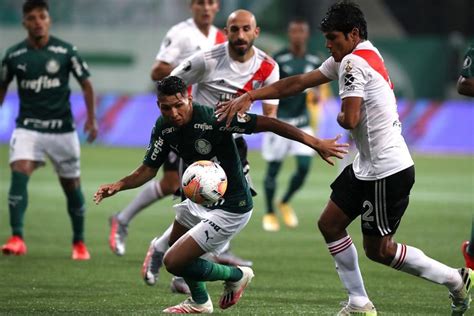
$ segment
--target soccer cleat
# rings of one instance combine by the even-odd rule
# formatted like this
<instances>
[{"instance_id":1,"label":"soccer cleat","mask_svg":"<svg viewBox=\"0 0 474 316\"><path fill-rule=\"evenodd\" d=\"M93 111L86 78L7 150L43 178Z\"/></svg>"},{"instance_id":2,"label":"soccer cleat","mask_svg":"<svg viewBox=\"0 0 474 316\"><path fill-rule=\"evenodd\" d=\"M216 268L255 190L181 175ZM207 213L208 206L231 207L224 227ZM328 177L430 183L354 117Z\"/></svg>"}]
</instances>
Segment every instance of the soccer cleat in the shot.
<instances>
[{"instance_id":1,"label":"soccer cleat","mask_svg":"<svg viewBox=\"0 0 474 316\"><path fill-rule=\"evenodd\" d=\"M208 296L208 300L202 304L197 303L190 297L183 302L177 305L169 307L163 310L163 313L176 314L188 314L209 313L213 313L213 305L211 300Z\"/></svg>"},{"instance_id":2,"label":"soccer cleat","mask_svg":"<svg viewBox=\"0 0 474 316\"><path fill-rule=\"evenodd\" d=\"M159 269L161 268L163 260L164 254L163 252L156 251L154 247L154 241L158 238L154 238L151 242L144 261L142 268L142 277L146 284L152 286L156 284L158 277L159 273Z\"/></svg>"},{"instance_id":3,"label":"soccer cleat","mask_svg":"<svg viewBox=\"0 0 474 316\"><path fill-rule=\"evenodd\" d=\"M109 218L110 229L109 238L109 243L110 249L117 255L122 257L125 253L125 240L127 236L128 232L127 225L121 223L118 219L116 213Z\"/></svg>"},{"instance_id":4,"label":"soccer cleat","mask_svg":"<svg viewBox=\"0 0 474 316\"><path fill-rule=\"evenodd\" d=\"M338 313L337 316L348 316L352 315L355 316L376 316L377 312L373 304L369 301L367 304L362 307L358 307L352 306L347 303Z\"/></svg>"},{"instance_id":5,"label":"soccer cleat","mask_svg":"<svg viewBox=\"0 0 474 316\"><path fill-rule=\"evenodd\" d=\"M451 316L462 316L469 309L471 298L470 292L472 287L472 282L474 282L474 273L472 269L466 268L462 268L458 270L460 274L462 279L463 285L460 290L454 292L450 292L449 295L452 301L451 308L452 312Z\"/></svg>"},{"instance_id":6,"label":"soccer cleat","mask_svg":"<svg viewBox=\"0 0 474 316\"><path fill-rule=\"evenodd\" d=\"M237 267L243 272L243 276L240 280L235 282L227 281L224 282L224 291L219 301L219 305L221 309L226 309L236 304L240 299L245 289L251 281L254 276L253 270L248 267L241 267Z\"/></svg>"},{"instance_id":7,"label":"soccer cleat","mask_svg":"<svg viewBox=\"0 0 474 316\"><path fill-rule=\"evenodd\" d=\"M88 260L90 259L90 255L86 246L83 241L78 241L73 244L72 259L75 260Z\"/></svg>"},{"instance_id":8,"label":"soccer cleat","mask_svg":"<svg viewBox=\"0 0 474 316\"><path fill-rule=\"evenodd\" d=\"M464 241L461 247L462 252L465 260L465 266L471 269L474 269L474 255L470 255L467 251L467 249L469 246L469 241Z\"/></svg>"},{"instance_id":9,"label":"soccer cleat","mask_svg":"<svg viewBox=\"0 0 474 316\"><path fill-rule=\"evenodd\" d=\"M278 207L283 217L284 222L287 227L294 228L298 226L298 219L293 209L288 203L283 203L283 202L278 205Z\"/></svg>"},{"instance_id":10,"label":"soccer cleat","mask_svg":"<svg viewBox=\"0 0 474 316\"><path fill-rule=\"evenodd\" d=\"M264 215L262 223L263 228L265 231L274 232L279 231L280 227L279 221L277 217L274 213L270 213Z\"/></svg>"},{"instance_id":11,"label":"soccer cleat","mask_svg":"<svg viewBox=\"0 0 474 316\"><path fill-rule=\"evenodd\" d=\"M239 257L234 254L230 251L229 250L225 252L224 252L213 258L215 262L221 264L226 265L239 266L243 266L250 267L254 264L251 260L247 260Z\"/></svg>"},{"instance_id":12,"label":"soccer cleat","mask_svg":"<svg viewBox=\"0 0 474 316\"><path fill-rule=\"evenodd\" d=\"M25 255L27 252L27 247L23 239L19 236L11 236L7 241L1 248L4 255L14 255L18 256Z\"/></svg>"},{"instance_id":13,"label":"soccer cleat","mask_svg":"<svg viewBox=\"0 0 474 316\"><path fill-rule=\"evenodd\" d=\"M191 293L188 285L182 277L174 276L173 275L172 281L171 279L170 286L171 292L176 293L191 295Z\"/></svg>"}]
</instances>

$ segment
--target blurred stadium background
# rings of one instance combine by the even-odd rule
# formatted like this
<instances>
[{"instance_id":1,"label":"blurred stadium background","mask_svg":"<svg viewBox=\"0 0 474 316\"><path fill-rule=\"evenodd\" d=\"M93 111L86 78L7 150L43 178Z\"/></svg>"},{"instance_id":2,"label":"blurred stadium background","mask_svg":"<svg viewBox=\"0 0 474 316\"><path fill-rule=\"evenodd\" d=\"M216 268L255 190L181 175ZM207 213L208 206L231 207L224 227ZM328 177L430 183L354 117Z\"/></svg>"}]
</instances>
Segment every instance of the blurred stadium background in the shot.
<instances>
[{"instance_id":1,"label":"blurred stadium background","mask_svg":"<svg viewBox=\"0 0 474 316\"><path fill-rule=\"evenodd\" d=\"M37 171L30 184L30 204L26 217L26 238L30 251L28 256L20 258L0 258L0 314L67 313L151 314L181 299L167 292L169 277L165 272L158 289L144 288L139 276L139 269L149 240L164 229L173 217L171 200L160 202L138 217L132 225L126 258L118 259L108 252L106 241L108 232L107 217L121 208L135 195L136 191L125 192L99 207L92 206L91 196L99 184L117 179L130 171L141 161L151 128L158 113L149 77L150 69L162 39L169 27L190 16L188 0L50 0L50 13L53 21L52 34L75 44L90 67L97 99L100 133L95 145L83 145L82 176L84 191L89 196L87 238L93 260L84 264L69 261L69 225L59 187L50 167ZM474 206L474 100L457 94L455 86L461 67L463 55L470 43L474 43L473 0L432 1L414 0L356 0L365 12L368 22L369 38L381 51L395 86L404 133L417 165L417 179L410 207L398 236L399 240L417 245L431 255L451 265L460 266L462 262L459 247L461 241L468 238ZM235 252L256 262L257 277L245 300L233 311L243 314L335 314L344 295L323 241L314 224L329 195L329 184L338 172L316 161L304 190L295 197L294 205L300 215L301 225L296 231L284 230L277 234L264 233L260 228L264 199L257 197L254 218L235 243ZM254 44L271 54L286 45L286 24L291 17L304 16L310 21L312 29L310 51L324 58L328 56L321 34L317 28L322 16L333 0L223 0L215 24L223 28L227 15L237 8L246 8L255 13L263 34ZM448 303L444 289L391 271L362 258L361 265L369 291L383 315L442 315L447 313ZM12 84L0 114L0 242L9 236L7 197L9 178L7 145L18 109L16 86ZM25 32L21 25L21 0L0 0L0 52L24 38ZM320 109L318 130L321 136L332 136L341 131L335 120L339 107L337 98L329 97ZM261 186L265 165L257 151L260 145L259 135L249 139L253 152L251 158L255 182ZM72 101L78 129L81 134L85 114L82 96L75 81L71 78L73 90ZM352 235L362 256L358 224L353 224ZM284 186L291 170L292 161L280 176L280 189ZM221 287L211 285L211 294L217 295Z\"/></svg>"}]
</instances>

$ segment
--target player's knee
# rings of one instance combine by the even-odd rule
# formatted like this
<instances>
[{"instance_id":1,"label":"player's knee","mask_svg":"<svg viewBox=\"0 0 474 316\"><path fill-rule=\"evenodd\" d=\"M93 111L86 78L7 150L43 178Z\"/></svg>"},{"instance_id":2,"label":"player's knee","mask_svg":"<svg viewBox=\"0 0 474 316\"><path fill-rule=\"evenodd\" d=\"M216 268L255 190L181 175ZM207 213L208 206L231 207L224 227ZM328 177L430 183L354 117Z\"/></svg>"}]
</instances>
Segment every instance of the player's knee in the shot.
<instances>
[{"instance_id":1,"label":"player's knee","mask_svg":"<svg viewBox=\"0 0 474 316\"><path fill-rule=\"evenodd\" d=\"M394 257L393 253L388 245L364 245L364 250L366 255L370 260L387 265L390 264Z\"/></svg>"},{"instance_id":2,"label":"player's knee","mask_svg":"<svg viewBox=\"0 0 474 316\"><path fill-rule=\"evenodd\" d=\"M177 257L171 252L170 254L169 250L165 255L163 259L163 263L165 267L168 272L174 275L180 275L181 270L179 262Z\"/></svg>"}]
</instances>

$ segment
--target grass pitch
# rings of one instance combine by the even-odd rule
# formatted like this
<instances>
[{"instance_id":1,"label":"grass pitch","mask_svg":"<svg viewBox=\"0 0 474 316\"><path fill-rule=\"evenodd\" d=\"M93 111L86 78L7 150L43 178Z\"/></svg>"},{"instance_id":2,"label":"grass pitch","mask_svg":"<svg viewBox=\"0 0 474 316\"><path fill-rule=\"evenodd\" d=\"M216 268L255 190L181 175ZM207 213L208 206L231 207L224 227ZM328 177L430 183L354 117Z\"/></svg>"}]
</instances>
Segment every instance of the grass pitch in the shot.
<instances>
[{"instance_id":1,"label":"grass pitch","mask_svg":"<svg viewBox=\"0 0 474 316\"><path fill-rule=\"evenodd\" d=\"M92 203L92 195L100 184L114 181L130 172L140 163L145 151L141 149L122 149L85 146L82 153L82 183L87 202L86 242L93 258L87 262L75 262L71 260L71 229L62 191L50 164L35 173L29 183L29 204L25 220L25 237L29 252L26 257L0 257L0 314L86 314L141 315L160 314L161 310L184 300L185 296L169 293L170 275L163 269L156 287L147 287L141 279L140 269L149 241L164 230L173 220L172 200L168 198L153 205L137 216L130 226L126 254L123 258L113 255L107 247L108 217L122 208L135 196L139 189L123 192L97 206ZM264 232L260 226L263 213L262 181L265 165L258 153L251 153L252 176L261 193L255 200L255 210L252 220L233 242L233 251L243 257L253 260L256 276L239 304L226 311L219 310L217 302L223 286L218 282L209 283L208 288L215 304L215 314L245 315L335 315L346 297L323 239L316 227L316 221L330 194L329 185L336 175L337 169L324 164L318 159L313 162L312 170L303 189L291 201L299 216L300 226L292 230L283 227L279 233ZM428 255L454 267L463 266L460 243L469 237L474 206L474 161L472 156L458 157L439 157L415 156L416 168L416 184L412 191L411 202L396 236L396 240L420 248ZM445 288L374 263L363 256L359 221L357 219L349 229L360 256L360 265L368 292L381 315L448 315L450 302ZM9 178L7 146L0 146L0 242L4 242L10 235L7 201ZM278 196L282 195L294 163L288 159L279 177Z\"/></svg>"}]
</instances>

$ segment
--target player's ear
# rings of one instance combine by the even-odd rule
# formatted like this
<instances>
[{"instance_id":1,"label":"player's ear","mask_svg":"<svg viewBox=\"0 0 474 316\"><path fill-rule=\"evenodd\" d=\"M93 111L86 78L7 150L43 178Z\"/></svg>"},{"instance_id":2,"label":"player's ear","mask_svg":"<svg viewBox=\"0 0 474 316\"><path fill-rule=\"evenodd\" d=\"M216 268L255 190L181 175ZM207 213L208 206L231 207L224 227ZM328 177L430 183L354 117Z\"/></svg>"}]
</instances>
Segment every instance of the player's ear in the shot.
<instances>
[{"instance_id":1,"label":"player's ear","mask_svg":"<svg viewBox=\"0 0 474 316\"><path fill-rule=\"evenodd\" d=\"M192 103L193 97L191 93L188 93L188 102L191 103Z\"/></svg>"},{"instance_id":2,"label":"player's ear","mask_svg":"<svg viewBox=\"0 0 474 316\"><path fill-rule=\"evenodd\" d=\"M228 38L229 32L227 27L224 27L223 30L224 33L227 38Z\"/></svg>"},{"instance_id":3,"label":"player's ear","mask_svg":"<svg viewBox=\"0 0 474 316\"><path fill-rule=\"evenodd\" d=\"M255 29L255 38L257 38L259 36L260 32L260 28L257 26Z\"/></svg>"}]
</instances>

